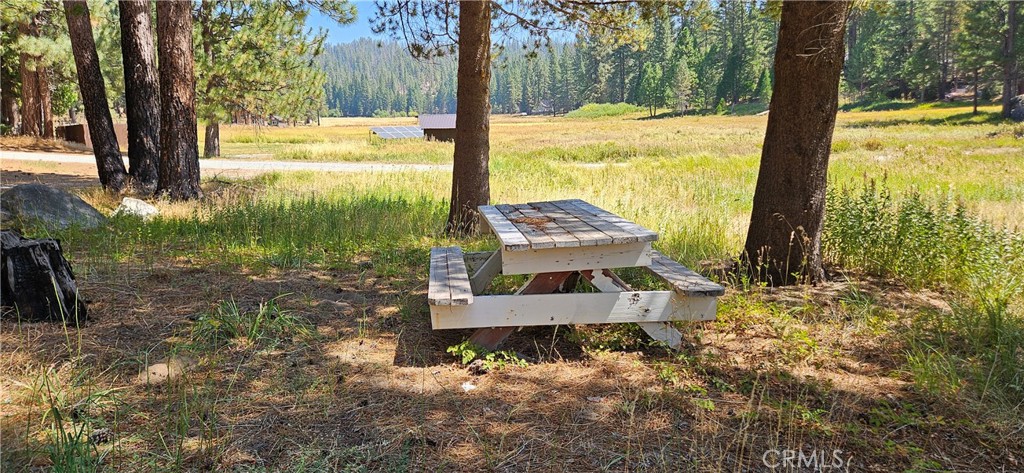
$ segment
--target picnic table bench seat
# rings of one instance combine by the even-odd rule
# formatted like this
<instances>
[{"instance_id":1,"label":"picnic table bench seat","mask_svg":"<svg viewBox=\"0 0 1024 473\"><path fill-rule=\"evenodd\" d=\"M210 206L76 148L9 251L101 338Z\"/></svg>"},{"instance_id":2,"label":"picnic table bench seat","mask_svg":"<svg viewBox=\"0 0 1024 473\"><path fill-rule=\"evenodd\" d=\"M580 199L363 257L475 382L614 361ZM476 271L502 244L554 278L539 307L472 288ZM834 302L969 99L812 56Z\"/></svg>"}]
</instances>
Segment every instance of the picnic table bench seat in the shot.
<instances>
[{"instance_id":1,"label":"picnic table bench seat","mask_svg":"<svg viewBox=\"0 0 1024 473\"><path fill-rule=\"evenodd\" d=\"M435 306L470 305L473 301L473 294L463 252L460 247L436 247L431 249L430 256L428 299L430 305Z\"/></svg>"},{"instance_id":2,"label":"picnic table bench seat","mask_svg":"<svg viewBox=\"0 0 1024 473\"><path fill-rule=\"evenodd\" d=\"M652 264L646 268L654 275L673 287L676 292L684 296L700 297L705 296L716 297L723 296L725 292L724 287L711 281L698 273L669 258L656 250L652 250Z\"/></svg>"}]
</instances>

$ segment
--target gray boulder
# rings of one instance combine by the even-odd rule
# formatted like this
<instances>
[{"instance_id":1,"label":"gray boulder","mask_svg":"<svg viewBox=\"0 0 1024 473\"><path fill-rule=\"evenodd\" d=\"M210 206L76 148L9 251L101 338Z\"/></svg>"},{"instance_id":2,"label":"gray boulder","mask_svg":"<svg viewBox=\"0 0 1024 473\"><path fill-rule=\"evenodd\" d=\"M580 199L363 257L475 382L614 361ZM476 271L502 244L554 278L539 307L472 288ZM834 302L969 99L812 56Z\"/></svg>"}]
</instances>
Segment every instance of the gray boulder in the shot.
<instances>
[{"instance_id":1,"label":"gray boulder","mask_svg":"<svg viewBox=\"0 0 1024 473\"><path fill-rule=\"evenodd\" d=\"M1012 98L1010 102L1010 117L1013 121L1018 122L1024 122L1024 95L1019 95Z\"/></svg>"},{"instance_id":2,"label":"gray boulder","mask_svg":"<svg viewBox=\"0 0 1024 473\"><path fill-rule=\"evenodd\" d=\"M117 208L113 211L112 215L132 215L140 217L144 220L149 220L159 214L159 210L154 206L142 200L130 197L125 197Z\"/></svg>"},{"instance_id":3,"label":"gray boulder","mask_svg":"<svg viewBox=\"0 0 1024 473\"><path fill-rule=\"evenodd\" d=\"M22 184L14 187L0 194L0 208L5 219L27 223L35 222L51 230L61 230L76 225L86 228L94 228L104 223L106 219L100 212L77 196L62 190L41 184Z\"/></svg>"}]
</instances>

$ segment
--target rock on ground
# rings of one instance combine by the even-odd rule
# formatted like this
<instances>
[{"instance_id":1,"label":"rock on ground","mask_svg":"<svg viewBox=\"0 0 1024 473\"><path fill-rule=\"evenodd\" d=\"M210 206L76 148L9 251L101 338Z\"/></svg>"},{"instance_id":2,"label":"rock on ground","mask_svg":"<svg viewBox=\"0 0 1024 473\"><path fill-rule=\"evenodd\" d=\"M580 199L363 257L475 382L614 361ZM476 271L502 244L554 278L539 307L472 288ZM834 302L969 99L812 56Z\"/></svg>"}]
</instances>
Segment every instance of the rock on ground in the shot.
<instances>
[{"instance_id":1,"label":"rock on ground","mask_svg":"<svg viewBox=\"0 0 1024 473\"><path fill-rule=\"evenodd\" d=\"M159 210L154 206L142 200L130 197L125 197L117 208L113 211L112 215L132 215L140 217L145 220L149 220L159 214Z\"/></svg>"},{"instance_id":2,"label":"rock on ground","mask_svg":"<svg viewBox=\"0 0 1024 473\"><path fill-rule=\"evenodd\" d=\"M94 228L104 223L106 219L99 211L74 194L52 187L41 184L22 184L14 187L0 194L0 207L3 211L3 218L15 221L39 223L50 230L61 230L77 224L84 228Z\"/></svg>"},{"instance_id":3,"label":"rock on ground","mask_svg":"<svg viewBox=\"0 0 1024 473\"><path fill-rule=\"evenodd\" d=\"M1010 104L1010 117L1013 121L1018 122L1024 122L1024 95L1019 95L1012 98Z\"/></svg>"}]
</instances>

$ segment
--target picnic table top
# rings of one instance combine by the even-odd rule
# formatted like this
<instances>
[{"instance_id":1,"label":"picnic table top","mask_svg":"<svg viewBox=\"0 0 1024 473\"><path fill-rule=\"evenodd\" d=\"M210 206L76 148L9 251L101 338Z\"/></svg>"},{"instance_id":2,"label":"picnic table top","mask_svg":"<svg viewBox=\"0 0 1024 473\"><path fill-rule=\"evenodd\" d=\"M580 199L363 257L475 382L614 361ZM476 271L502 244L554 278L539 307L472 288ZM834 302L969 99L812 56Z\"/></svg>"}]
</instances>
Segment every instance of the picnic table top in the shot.
<instances>
[{"instance_id":1,"label":"picnic table top","mask_svg":"<svg viewBox=\"0 0 1024 473\"><path fill-rule=\"evenodd\" d=\"M565 248L650 242L658 239L658 234L631 221L579 199L510 204L480 206L479 210L500 241L504 251L521 251L558 248Z\"/></svg>"}]
</instances>

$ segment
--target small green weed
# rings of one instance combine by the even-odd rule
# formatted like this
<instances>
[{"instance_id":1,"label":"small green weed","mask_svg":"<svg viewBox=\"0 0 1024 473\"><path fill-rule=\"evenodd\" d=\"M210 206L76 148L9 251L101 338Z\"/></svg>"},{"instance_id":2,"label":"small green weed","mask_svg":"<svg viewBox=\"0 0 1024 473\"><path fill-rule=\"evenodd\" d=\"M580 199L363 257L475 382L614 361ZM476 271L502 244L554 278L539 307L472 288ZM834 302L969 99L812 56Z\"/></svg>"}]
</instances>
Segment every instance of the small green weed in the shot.
<instances>
[{"instance_id":1,"label":"small green weed","mask_svg":"<svg viewBox=\"0 0 1024 473\"><path fill-rule=\"evenodd\" d=\"M484 369L488 371L504 369L510 367L525 367L529 364L514 352L501 350L495 351L490 351L483 347L468 340L466 340L456 345L450 346L445 351L454 355L462 364L467 365L477 359L482 360Z\"/></svg>"}]
</instances>

